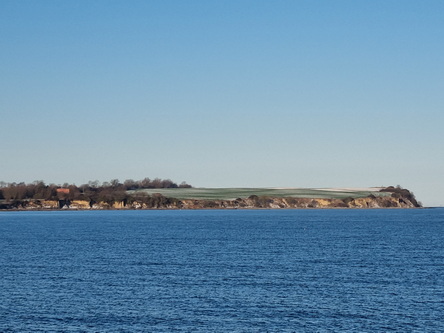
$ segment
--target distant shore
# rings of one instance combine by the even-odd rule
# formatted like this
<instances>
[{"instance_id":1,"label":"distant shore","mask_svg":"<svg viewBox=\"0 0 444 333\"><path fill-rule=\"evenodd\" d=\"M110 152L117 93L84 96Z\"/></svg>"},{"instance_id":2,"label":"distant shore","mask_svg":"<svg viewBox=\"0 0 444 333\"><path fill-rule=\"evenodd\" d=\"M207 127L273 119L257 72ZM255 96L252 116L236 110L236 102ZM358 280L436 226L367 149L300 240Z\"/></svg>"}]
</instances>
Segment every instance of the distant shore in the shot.
<instances>
[{"instance_id":1,"label":"distant shore","mask_svg":"<svg viewBox=\"0 0 444 333\"><path fill-rule=\"evenodd\" d=\"M122 210L155 209L159 210L198 209L311 209L316 208L320 209L327 208L355 209L366 208L416 208L423 207L409 190L391 186L386 188L365 188L353 189L349 188L331 189L270 188L226 188L210 189L200 188L150 189L130 191L120 200L114 198L110 196L109 200L98 201L91 199L71 199L65 197L48 200L35 199L0 201L0 210L8 211L74 210L105 210L109 209ZM69 195L69 191L61 194Z\"/></svg>"}]
</instances>

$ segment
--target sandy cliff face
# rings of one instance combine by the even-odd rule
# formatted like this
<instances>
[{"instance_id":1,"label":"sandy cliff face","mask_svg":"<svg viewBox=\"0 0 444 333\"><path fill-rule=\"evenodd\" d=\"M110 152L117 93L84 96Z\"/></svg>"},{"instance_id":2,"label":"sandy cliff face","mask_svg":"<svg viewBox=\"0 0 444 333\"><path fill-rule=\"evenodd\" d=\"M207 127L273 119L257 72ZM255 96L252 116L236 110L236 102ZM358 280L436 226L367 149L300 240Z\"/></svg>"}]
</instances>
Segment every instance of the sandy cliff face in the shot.
<instances>
[{"instance_id":1,"label":"sandy cliff face","mask_svg":"<svg viewBox=\"0 0 444 333\"><path fill-rule=\"evenodd\" d=\"M264 208L272 209L287 208L412 208L416 207L412 202L391 197L387 197L359 198L346 200L336 199L319 199L297 198L271 198L251 197L246 199L226 200L184 200L180 201L180 208L185 209L204 209L208 208L219 209L227 208L238 209L245 208L243 209Z\"/></svg>"},{"instance_id":2,"label":"sandy cliff face","mask_svg":"<svg viewBox=\"0 0 444 333\"><path fill-rule=\"evenodd\" d=\"M90 209L90 202L85 200L74 200L70 202L68 206L71 209Z\"/></svg>"}]
</instances>

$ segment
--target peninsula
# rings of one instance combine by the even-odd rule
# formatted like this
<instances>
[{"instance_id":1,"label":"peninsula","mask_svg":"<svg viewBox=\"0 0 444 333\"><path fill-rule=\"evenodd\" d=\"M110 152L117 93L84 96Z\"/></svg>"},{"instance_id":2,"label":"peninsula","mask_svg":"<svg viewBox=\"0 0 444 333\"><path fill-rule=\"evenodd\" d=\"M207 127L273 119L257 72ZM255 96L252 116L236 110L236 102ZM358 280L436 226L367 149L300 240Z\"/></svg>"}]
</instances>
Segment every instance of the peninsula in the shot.
<instances>
[{"instance_id":1,"label":"peninsula","mask_svg":"<svg viewBox=\"0 0 444 333\"><path fill-rule=\"evenodd\" d=\"M97 181L79 186L66 184L60 185L51 184L47 185L42 181L37 181L30 184L18 183L7 184L2 181L0 189L0 210L57 210L61 209L80 210L123 209L250 209L331 208L418 208L423 206L416 199L412 192L399 186L360 188L202 188L195 188L184 182L178 185L170 180L153 179L146 178L140 181L127 180L122 184L116 179L99 185Z\"/></svg>"}]
</instances>

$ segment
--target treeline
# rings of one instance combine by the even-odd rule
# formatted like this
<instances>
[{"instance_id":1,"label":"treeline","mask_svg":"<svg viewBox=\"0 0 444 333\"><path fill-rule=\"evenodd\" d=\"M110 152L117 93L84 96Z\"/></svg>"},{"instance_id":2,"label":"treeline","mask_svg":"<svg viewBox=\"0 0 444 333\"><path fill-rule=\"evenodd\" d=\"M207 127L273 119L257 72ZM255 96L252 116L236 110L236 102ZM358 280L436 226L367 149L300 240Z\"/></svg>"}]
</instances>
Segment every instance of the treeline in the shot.
<instances>
[{"instance_id":1,"label":"treeline","mask_svg":"<svg viewBox=\"0 0 444 333\"><path fill-rule=\"evenodd\" d=\"M173 188L189 188L192 186L184 182L178 184L168 179L162 179L156 178L152 180L147 177L142 180L136 181L131 179L125 180L122 184L118 179L114 179L108 182L99 183L99 181L91 181L85 184L79 186L66 183L62 185L51 184L47 185L42 181L35 181L29 184L21 183L10 183L0 182L0 200L8 202L27 200L87 200L93 202L109 202L124 201L130 199L131 195L127 191L140 189Z\"/></svg>"}]
</instances>

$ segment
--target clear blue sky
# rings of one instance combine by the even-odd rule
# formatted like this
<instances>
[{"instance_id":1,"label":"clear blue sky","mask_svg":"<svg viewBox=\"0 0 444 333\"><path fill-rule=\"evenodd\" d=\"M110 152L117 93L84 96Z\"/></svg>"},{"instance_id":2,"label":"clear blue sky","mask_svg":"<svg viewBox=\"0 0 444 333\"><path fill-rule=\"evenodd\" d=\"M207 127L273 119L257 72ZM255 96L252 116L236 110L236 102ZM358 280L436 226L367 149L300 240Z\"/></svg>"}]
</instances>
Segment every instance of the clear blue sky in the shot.
<instances>
[{"instance_id":1,"label":"clear blue sky","mask_svg":"<svg viewBox=\"0 0 444 333\"><path fill-rule=\"evenodd\" d=\"M0 180L11 182L42 180L48 183L85 183L90 180L169 178L180 183L184 180L197 187L352 187L401 185L412 190L425 205L444 205L444 1L410 1L406 0L362 1L209 1L40 1L0 0Z\"/></svg>"}]
</instances>

